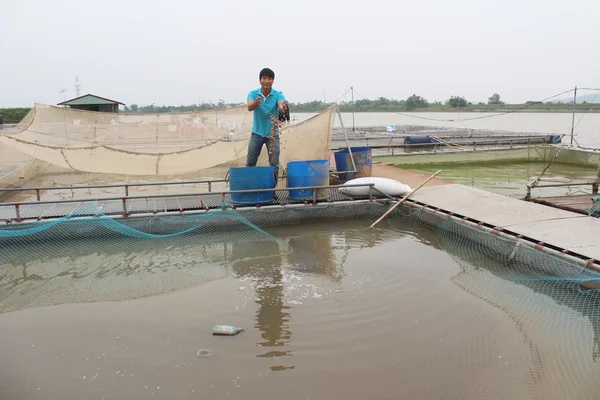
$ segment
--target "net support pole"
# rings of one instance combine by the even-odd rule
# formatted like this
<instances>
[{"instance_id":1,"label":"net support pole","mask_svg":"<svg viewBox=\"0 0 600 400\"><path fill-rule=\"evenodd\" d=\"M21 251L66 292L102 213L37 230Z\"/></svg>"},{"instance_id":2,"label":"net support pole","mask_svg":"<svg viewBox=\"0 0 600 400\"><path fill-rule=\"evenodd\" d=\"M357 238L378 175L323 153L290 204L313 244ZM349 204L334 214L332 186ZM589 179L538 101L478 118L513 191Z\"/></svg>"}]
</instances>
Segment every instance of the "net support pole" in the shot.
<instances>
[{"instance_id":1,"label":"net support pole","mask_svg":"<svg viewBox=\"0 0 600 400\"><path fill-rule=\"evenodd\" d=\"M387 216L388 215L400 205L402 204L413 194L428 182L442 172L442 170L438 170L438 171L429 177L418 186L406 195L392 207L383 215L380 218L367 228L367 230L372 228L376 226L379 222L386 218Z\"/></svg>"},{"instance_id":2,"label":"net support pole","mask_svg":"<svg viewBox=\"0 0 600 400\"><path fill-rule=\"evenodd\" d=\"M574 126L576 107L576 101L577 91L577 87L575 87L574 91L573 106L572 119L571 138L570 143L571 147L573 145L574 133Z\"/></svg>"},{"instance_id":3,"label":"net support pole","mask_svg":"<svg viewBox=\"0 0 600 400\"><path fill-rule=\"evenodd\" d=\"M592 194L597 195L600 183L600 161L599 159L598 165L596 178L593 184L592 185Z\"/></svg>"},{"instance_id":4,"label":"net support pole","mask_svg":"<svg viewBox=\"0 0 600 400\"><path fill-rule=\"evenodd\" d=\"M338 106L336 103L336 109L338 117L340 121L340 124L342 128L349 153L352 164L354 171L352 172L358 172L355 163L352 153L351 148L343 122L342 116ZM349 171L344 171L347 172Z\"/></svg>"}]
</instances>

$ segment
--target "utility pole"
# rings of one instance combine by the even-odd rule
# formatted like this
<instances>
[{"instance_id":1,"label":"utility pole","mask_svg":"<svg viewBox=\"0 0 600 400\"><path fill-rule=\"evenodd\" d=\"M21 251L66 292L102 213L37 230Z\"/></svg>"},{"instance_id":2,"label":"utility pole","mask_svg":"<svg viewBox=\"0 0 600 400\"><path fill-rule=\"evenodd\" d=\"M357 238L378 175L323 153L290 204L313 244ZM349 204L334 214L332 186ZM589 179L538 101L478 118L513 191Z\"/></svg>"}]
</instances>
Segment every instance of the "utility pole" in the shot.
<instances>
[{"instance_id":1,"label":"utility pole","mask_svg":"<svg viewBox=\"0 0 600 400\"><path fill-rule=\"evenodd\" d=\"M353 126L352 131L355 131L355 123L354 106L354 90L352 85L351 87L351 94L352 112Z\"/></svg>"},{"instance_id":2,"label":"utility pole","mask_svg":"<svg viewBox=\"0 0 600 400\"><path fill-rule=\"evenodd\" d=\"M575 87L574 91L573 106L572 125L571 133L571 137L570 144L573 145L574 127L575 114L576 104L577 87Z\"/></svg>"},{"instance_id":3,"label":"utility pole","mask_svg":"<svg viewBox=\"0 0 600 400\"><path fill-rule=\"evenodd\" d=\"M78 97L80 96L81 86L78 77L76 77L75 84L75 88L76 96Z\"/></svg>"}]
</instances>

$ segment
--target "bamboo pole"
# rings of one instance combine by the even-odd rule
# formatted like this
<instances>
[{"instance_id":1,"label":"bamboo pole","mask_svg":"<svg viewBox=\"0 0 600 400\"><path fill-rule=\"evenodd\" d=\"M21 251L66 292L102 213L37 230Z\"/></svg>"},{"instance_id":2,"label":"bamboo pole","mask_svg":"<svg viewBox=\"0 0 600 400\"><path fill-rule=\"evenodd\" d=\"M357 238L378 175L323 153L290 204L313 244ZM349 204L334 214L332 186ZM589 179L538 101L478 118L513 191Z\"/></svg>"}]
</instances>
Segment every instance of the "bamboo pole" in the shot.
<instances>
[{"instance_id":1,"label":"bamboo pole","mask_svg":"<svg viewBox=\"0 0 600 400\"><path fill-rule=\"evenodd\" d=\"M413 194L428 182L442 172L442 170L438 170L437 172L432 175L424 181L418 186L410 192L399 201L392 207L383 215L376 221L370 226L366 230L373 228L374 227L395 209L404 202Z\"/></svg>"}]
</instances>

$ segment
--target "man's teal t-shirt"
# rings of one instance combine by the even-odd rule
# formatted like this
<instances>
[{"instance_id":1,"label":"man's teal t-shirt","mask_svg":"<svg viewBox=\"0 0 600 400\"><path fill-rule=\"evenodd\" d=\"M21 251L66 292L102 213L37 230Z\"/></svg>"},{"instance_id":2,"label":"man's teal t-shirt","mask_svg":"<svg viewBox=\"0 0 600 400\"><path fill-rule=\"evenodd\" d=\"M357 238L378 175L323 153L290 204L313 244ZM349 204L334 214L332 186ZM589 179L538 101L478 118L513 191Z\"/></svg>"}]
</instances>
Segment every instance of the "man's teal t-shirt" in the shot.
<instances>
[{"instance_id":1,"label":"man's teal t-shirt","mask_svg":"<svg viewBox=\"0 0 600 400\"><path fill-rule=\"evenodd\" d=\"M254 114L253 119L253 126L252 131L260 136L267 137L271 136L271 130L273 126L271 120L272 115L276 120L278 117L278 102L286 100L282 92L272 89L270 93L265 97L262 93L262 88L252 90L248 95L247 100L254 100L260 96L262 104L253 111ZM279 129L277 129L277 134L279 134Z\"/></svg>"}]
</instances>

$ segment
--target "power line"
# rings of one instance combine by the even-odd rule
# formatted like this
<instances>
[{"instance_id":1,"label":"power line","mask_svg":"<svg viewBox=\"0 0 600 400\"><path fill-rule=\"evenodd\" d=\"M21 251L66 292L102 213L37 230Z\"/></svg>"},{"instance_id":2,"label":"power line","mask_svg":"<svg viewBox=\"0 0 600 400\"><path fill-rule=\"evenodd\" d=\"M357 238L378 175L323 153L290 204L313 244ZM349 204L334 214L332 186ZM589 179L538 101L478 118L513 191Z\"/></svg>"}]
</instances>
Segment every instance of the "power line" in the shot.
<instances>
[{"instance_id":1,"label":"power line","mask_svg":"<svg viewBox=\"0 0 600 400\"><path fill-rule=\"evenodd\" d=\"M339 99L340 100L343 97L349 92L350 92L351 89L347 89L349 90L345 90L347 91L345 92L339 97L335 100L334 99L333 103L337 103Z\"/></svg>"}]
</instances>

